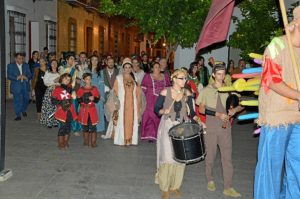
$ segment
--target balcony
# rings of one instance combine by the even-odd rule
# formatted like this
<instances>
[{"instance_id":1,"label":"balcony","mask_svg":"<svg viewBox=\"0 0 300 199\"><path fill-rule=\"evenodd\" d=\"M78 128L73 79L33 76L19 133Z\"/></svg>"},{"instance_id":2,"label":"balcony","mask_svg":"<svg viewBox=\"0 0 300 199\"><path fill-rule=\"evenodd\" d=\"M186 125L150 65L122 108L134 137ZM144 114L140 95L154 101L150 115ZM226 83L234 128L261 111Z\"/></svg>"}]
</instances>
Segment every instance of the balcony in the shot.
<instances>
[{"instance_id":1,"label":"balcony","mask_svg":"<svg viewBox=\"0 0 300 199\"><path fill-rule=\"evenodd\" d=\"M94 12L98 13L99 12L98 9L100 5L100 1L98 0L86 0L87 2L85 9L88 11L86 12Z\"/></svg>"},{"instance_id":2,"label":"balcony","mask_svg":"<svg viewBox=\"0 0 300 199\"><path fill-rule=\"evenodd\" d=\"M72 6L74 7L78 7L82 6L85 7L86 3L85 5L86 1L87 0L65 0L65 2L66 2Z\"/></svg>"},{"instance_id":3,"label":"balcony","mask_svg":"<svg viewBox=\"0 0 300 199\"><path fill-rule=\"evenodd\" d=\"M98 14L98 9L100 5L100 0L65 0L65 2L67 2L69 4L74 7L82 7L86 9L88 13L89 12L97 12Z\"/></svg>"}]
</instances>

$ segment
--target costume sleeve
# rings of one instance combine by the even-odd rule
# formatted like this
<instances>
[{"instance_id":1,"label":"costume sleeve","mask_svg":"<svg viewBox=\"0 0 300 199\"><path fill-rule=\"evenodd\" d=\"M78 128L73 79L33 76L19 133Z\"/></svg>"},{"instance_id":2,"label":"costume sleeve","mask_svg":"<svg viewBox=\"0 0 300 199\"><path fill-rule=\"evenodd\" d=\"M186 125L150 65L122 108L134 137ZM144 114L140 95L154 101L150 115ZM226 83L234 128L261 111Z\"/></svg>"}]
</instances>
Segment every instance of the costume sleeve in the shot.
<instances>
[{"instance_id":1,"label":"costume sleeve","mask_svg":"<svg viewBox=\"0 0 300 199\"><path fill-rule=\"evenodd\" d=\"M51 103L54 105L59 105L63 102L57 98L57 89L54 89L51 96Z\"/></svg>"},{"instance_id":2,"label":"costume sleeve","mask_svg":"<svg viewBox=\"0 0 300 199\"><path fill-rule=\"evenodd\" d=\"M142 114L141 115L142 109L142 95L141 97L142 93L141 88L140 86L136 86L136 90L137 104L137 109L139 118L141 118Z\"/></svg>"},{"instance_id":3,"label":"costume sleeve","mask_svg":"<svg viewBox=\"0 0 300 199\"><path fill-rule=\"evenodd\" d=\"M194 82L190 80L189 83L190 81L190 86L193 93L195 93L196 96L198 96L199 92L198 94L198 90L195 83Z\"/></svg>"},{"instance_id":4,"label":"costume sleeve","mask_svg":"<svg viewBox=\"0 0 300 199\"><path fill-rule=\"evenodd\" d=\"M149 80L148 82L149 77L148 79L149 75L150 74L146 74L143 79L141 83L141 88L145 95L146 95L148 88L147 84L148 86L149 84Z\"/></svg>"},{"instance_id":5,"label":"costume sleeve","mask_svg":"<svg viewBox=\"0 0 300 199\"><path fill-rule=\"evenodd\" d=\"M161 116L159 113L159 112L163 107L165 99L165 96L161 95L160 94L156 101L154 109L154 113L155 112L157 116Z\"/></svg>"},{"instance_id":6,"label":"costume sleeve","mask_svg":"<svg viewBox=\"0 0 300 199\"><path fill-rule=\"evenodd\" d=\"M266 93L269 91L269 86L271 82L276 84L277 83L281 83L282 81L282 69L280 65L275 63L274 62L274 61L269 58L266 57L264 61L264 65L263 68L261 85Z\"/></svg>"},{"instance_id":7,"label":"costume sleeve","mask_svg":"<svg viewBox=\"0 0 300 199\"><path fill-rule=\"evenodd\" d=\"M170 87L171 86L171 82L169 74L165 74L166 87Z\"/></svg>"},{"instance_id":8,"label":"costume sleeve","mask_svg":"<svg viewBox=\"0 0 300 199\"><path fill-rule=\"evenodd\" d=\"M100 99L101 98L97 88L95 87L94 86L93 92L94 93L92 93L94 97L94 101L92 102L97 103L98 103Z\"/></svg>"},{"instance_id":9,"label":"costume sleeve","mask_svg":"<svg viewBox=\"0 0 300 199\"><path fill-rule=\"evenodd\" d=\"M83 95L84 93L81 88L76 92L77 100L79 104L83 102Z\"/></svg>"},{"instance_id":10,"label":"costume sleeve","mask_svg":"<svg viewBox=\"0 0 300 199\"><path fill-rule=\"evenodd\" d=\"M79 88L77 92L76 93L77 98L81 98L82 97L84 93L82 89L83 88Z\"/></svg>"},{"instance_id":11,"label":"costume sleeve","mask_svg":"<svg viewBox=\"0 0 300 199\"><path fill-rule=\"evenodd\" d=\"M50 80L49 76L50 77L49 73L50 72L46 71L43 79L44 85L48 87L51 86Z\"/></svg>"},{"instance_id":12,"label":"costume sleeve","mask_svg":"<svg viewBox=\"0 0 300 199\"><path fill-rule=\"evenodd\" d=\"M264 53L264 58L262 76L261 86L264 88L265 93L266 93L270 90L269 85L272 83L278 83L282 82L282 59L284 59L283 54L285 48L287 48L287 45L283 37L275 37L270 43L266 49Z\"/></svg>"},{"instance_id":13,"label":"costume sleeve","mask_svg":"<svg viewBox=\"0 0 300 199\"><path fill-rule=\"evenodd\" d=\"M64 66L59 66L58 69L59 74L61 75L65 73Z\"/></svg>"},{"instance_id":14,"label":"costume sleeve","mask_svg":"<svg viewBox=\"0 0 300 199\"><path fill-rule=\"evenodd\" d=\"M187 100L187 104L189 109L191 118L193 118L196 114L194 108L194 103L193 96L188 96Z\"/></svg>"},{"instance_id":15,"label":"costume sleeve","mask_svg":"<svg viewBox=\"0 0 300 199\"><path fill-rule=\"evenodd\" d=\"M118 83L117 79L116 79L113 86L113 90L116 96L118 96Z\"/></svg>"},{"instance_id":16,"label":"costume sleeve","mask_svg":"<svg viewBox=\"0 0 300 199\"><path fill-rule=\"evenodd\" d=\"M196 100L196 104L198 105L202 104L206 104L204 96L205 89L201 90L201 92L199 94L197 99Z\"/></svg>"}]
</instances>

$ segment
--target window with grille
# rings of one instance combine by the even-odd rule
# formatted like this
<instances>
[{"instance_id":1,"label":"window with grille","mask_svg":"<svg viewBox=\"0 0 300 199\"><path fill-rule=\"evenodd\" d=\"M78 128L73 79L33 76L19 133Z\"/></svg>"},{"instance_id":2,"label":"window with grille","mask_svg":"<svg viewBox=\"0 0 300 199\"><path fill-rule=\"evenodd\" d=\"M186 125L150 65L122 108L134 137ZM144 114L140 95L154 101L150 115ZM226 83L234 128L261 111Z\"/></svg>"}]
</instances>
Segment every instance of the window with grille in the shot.
<instances>
[{"instance_id":1,"label":"window with grille","mask_svg":"<svg viewBox=\"0 0 300 199\"><path fill-rule=\"evenodd\" d=\"M10 11L9 9L8 13L9 23L9 38L10 50L9 50L11 61L14 61L14 57L15 53L22 53L25 57L26 55L26 15L22 13L14 11Z\"/></svg>"},{"instance_id":2,"label":"window with grille","mask_svg":"<svg viewBox=\"0 0 300 199\"><path fill-rule=\"evenodd\" d=\"M76 48L77 48L76 44L77 40L77 25L75 20L74 19L70 19L69 22L69 50L75 52L76 52Z\"/></svg>"},{"instance_id":3,"label":"window with grille","mask_svg":"<svg viewBox=\"0 0 300 199\"><path fill-rule=\"evenodd\" d=\"M49 51L50 52L55 53L56 51L56 22L46 20L45 22L46 26L46 46L48 47Z\"/></svg>"},{"instance_id":4,"label":"window with grille","mask_svg":"<svg viewBox=\"0 0 300 199\"><path fill-rule=\"evenodd\" d=\"M103 26L100 26L99 29L99 46L100 54L102 54L103 56L104 52L104 38L105 30Z\"/></svg>"}]
</instances>

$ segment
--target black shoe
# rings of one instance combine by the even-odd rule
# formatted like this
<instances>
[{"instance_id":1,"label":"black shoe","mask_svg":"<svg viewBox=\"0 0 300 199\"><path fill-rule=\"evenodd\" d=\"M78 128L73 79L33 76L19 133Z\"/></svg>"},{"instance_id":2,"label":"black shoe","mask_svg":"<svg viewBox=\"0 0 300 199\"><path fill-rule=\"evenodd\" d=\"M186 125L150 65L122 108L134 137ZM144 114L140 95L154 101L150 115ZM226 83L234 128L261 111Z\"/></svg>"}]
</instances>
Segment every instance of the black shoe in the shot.
<instances>
[{"instance_id":1,"label":"black shoe","mask_svg":"<svg viewBox=\"0 0 300 199\"><path fill-rule=\"evenodd\" d=\"M53 127L51 126L47 126L47 128L51 129Z\"/></svg>"},{"instance_id":2,"label":"black shoe","mask_svg":"<svg viewBox=\"0 0 300 199\"><path fill-rule=\"evenodd\" d=\"M23 117L27 117L27 113L25 112L22 113Z\"/></svg>"},{"instance_id":3,"label":"black shoe","mask_svg":"<svg viewBox=\"0 0 300 199\"><path fill-rule=\"evenodd\" d=\"M17 117L13 120L17 121L21 120L21 117Z\"/></svg>"}]
</instances>

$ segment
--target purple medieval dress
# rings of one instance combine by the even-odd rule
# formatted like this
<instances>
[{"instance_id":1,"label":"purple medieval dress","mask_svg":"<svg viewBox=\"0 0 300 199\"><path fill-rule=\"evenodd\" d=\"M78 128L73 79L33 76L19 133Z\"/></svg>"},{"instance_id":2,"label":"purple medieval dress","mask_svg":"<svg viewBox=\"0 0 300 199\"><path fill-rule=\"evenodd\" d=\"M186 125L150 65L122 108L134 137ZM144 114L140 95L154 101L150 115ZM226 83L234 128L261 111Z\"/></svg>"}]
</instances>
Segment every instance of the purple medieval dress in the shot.
<instances>
[{"instance_id":1,"label":"purple medieval dress","mask_svg":"<svg viewBox=\"0 0 300 199\"><path fill-rule=\"evenodd\" d=\"M160 80L154 80L151 74L145 74L145 75L142 81L141 86L145 96L146 100L146 108L143 114L142 118L142 122L141 139L144 140L156 140L157 138L157 132L160 121L160 119L154 112L154 107L157 99L161 91L166 87L172 86L171 85L170 78L168 75L164 75L164 79Z\"/></svg>"}]
</instances>

